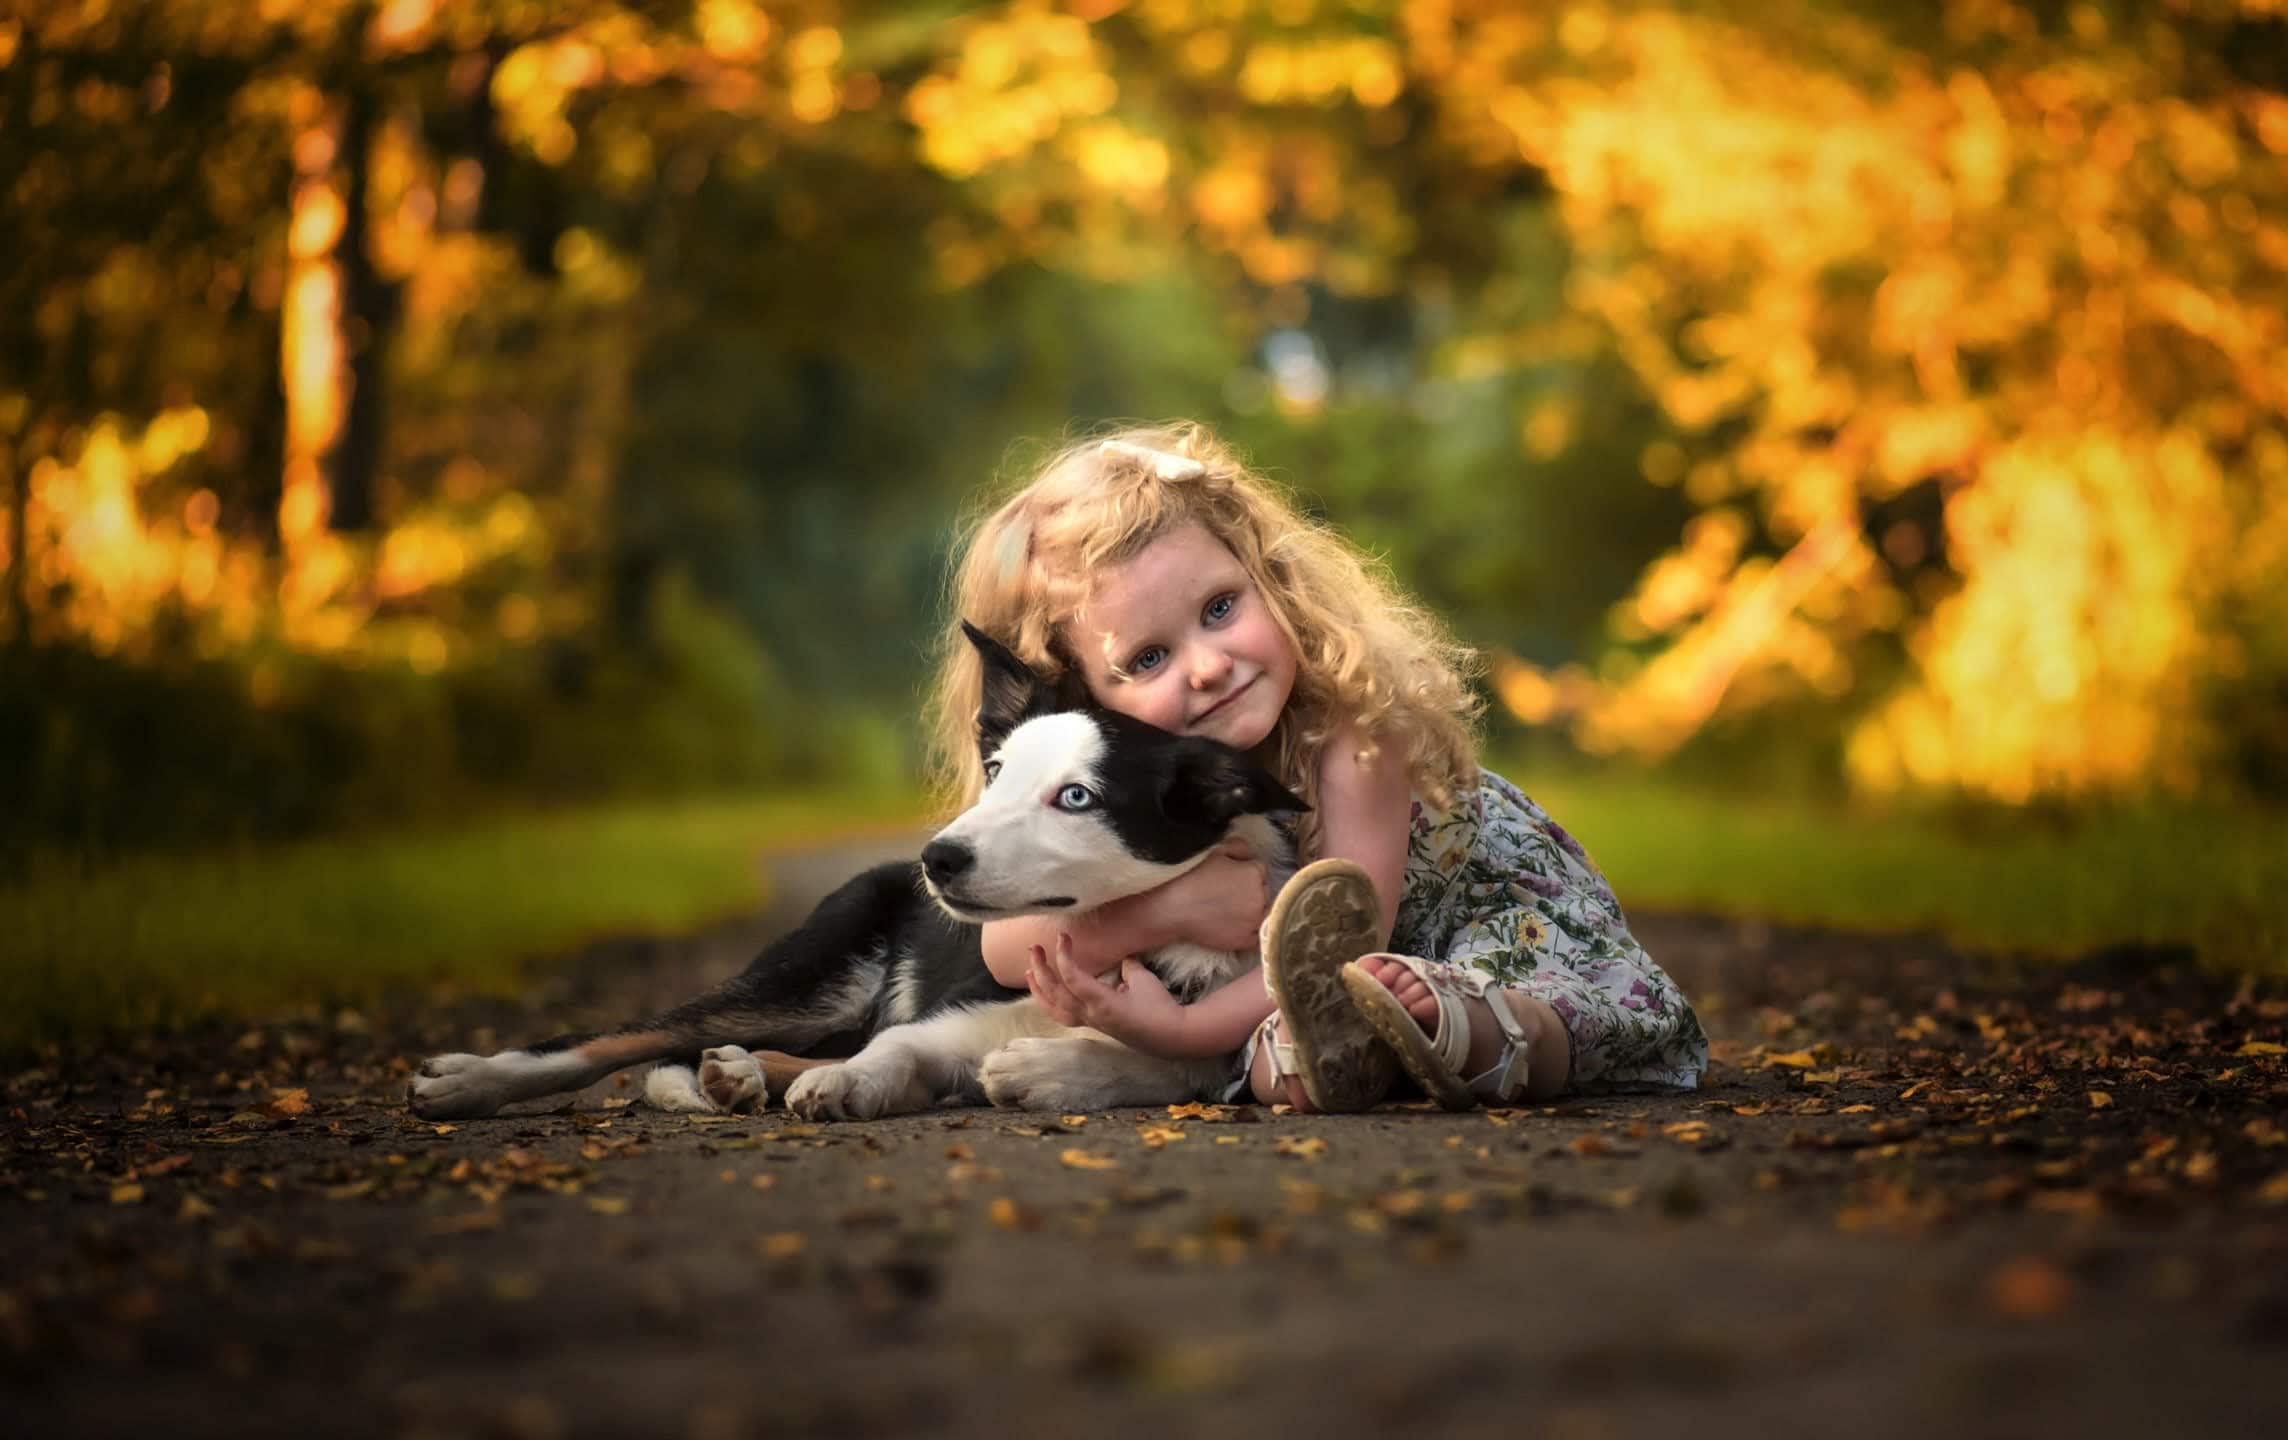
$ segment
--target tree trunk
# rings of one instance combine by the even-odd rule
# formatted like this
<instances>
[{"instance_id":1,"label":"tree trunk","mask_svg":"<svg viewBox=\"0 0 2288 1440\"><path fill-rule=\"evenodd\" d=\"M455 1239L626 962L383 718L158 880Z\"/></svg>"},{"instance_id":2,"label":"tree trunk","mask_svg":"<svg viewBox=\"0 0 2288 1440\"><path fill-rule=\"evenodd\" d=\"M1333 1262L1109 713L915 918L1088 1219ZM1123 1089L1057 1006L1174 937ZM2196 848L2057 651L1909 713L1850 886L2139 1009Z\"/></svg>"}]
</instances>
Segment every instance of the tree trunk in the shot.
<instances>
[{"instance_id":1,"label":"tree trunk","mask_svg":"<svg viewBox=\"0 0 2288 1440\"><path fill-rule=\"evenodd\" d=\"M370 240L369 187L377 101L372 90L354 79L349 83L341 146L345 167L344 225L337 248L342 278L341 326L347 357L347 392L345 418L323 462L330 491L330 525L339 532L371 529L376 519L376 491L386 434L387 360L400 305L399 286L382 278L373 263Z\"/></svg>"}]
</instances>

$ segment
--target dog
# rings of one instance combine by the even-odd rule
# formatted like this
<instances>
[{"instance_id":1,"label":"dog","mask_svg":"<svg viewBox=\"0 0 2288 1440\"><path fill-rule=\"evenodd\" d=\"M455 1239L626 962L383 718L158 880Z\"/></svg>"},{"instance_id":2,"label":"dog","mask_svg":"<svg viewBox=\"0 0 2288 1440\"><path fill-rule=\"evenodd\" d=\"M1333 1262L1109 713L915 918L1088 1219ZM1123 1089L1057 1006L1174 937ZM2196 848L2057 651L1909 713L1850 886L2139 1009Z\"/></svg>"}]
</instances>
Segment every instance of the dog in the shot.
<instances>
[{"instance_id":1,"label":"dog","mask_svg":"<svg viewBox=\"0 0 2288 1440\"><path fill-rule=\"evenodd\" d=\"M789 1108L808 1119L871 1119L955 1100L1064 1111L1218 1098L1231 1080L1229 1057L1171 1061L1141 1054L1092 1029L1065 1027L1026 993L999 986L984 966L980 937L984 922L1021 915L1077 914L1156 887L1190 870L1236 838L1265 863L1273 893L1295 870L1293 846L1274 817L1305 811L1305 803L1233 749L1203 737L1181 737L1099 707L1063 705L1053 688L996 640L963 623L985 671L976 732L988 784L976 804L935 835L915 860L878 866L845 883L732 979L689 1002L606 1033L568 1035L492 1055L448 1054L429 1058L408 1085L411 1110L432 1121L485 1117L511 1104L585 1087L628 1065L698 1056L698 1068L663 1064L646 1079L646 1098L665 1109L752 1110L781 1088ZM1256 966L1258 955L1177 943L1141 958L1181 1002L1189 1003ZM755 1055L756 1049L794 1055L839 1049L850 1058L831 1064Z\"/></svg>"}]
</instances>

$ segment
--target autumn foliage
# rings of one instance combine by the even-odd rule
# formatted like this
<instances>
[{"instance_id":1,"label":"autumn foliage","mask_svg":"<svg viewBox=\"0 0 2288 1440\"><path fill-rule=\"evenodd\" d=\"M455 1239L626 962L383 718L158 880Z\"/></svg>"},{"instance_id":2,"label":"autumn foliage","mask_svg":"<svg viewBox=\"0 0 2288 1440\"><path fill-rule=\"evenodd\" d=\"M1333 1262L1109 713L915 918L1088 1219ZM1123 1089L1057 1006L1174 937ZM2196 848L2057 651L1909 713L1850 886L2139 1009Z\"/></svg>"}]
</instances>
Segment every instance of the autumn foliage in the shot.
<instances>
[{"instance_id":1,"label":"autumn foliage","mask_svg":"<svg viewBox=\"0 0 2288 1440\"><path fill-rule=\"evenodd\" d=\"M312 660L449 677L645 615L666 571L695 573L703 604L734 605L746 581L710 537L760 526L804 564L803 513L855 482L865 514L910 516L925 544L1017 425L1172 401L1278 448L1366 408L1442 425L1426 395L1563 374L1504 403L1501 483L1667 487L1688 517L1679 532L1634 537L1644 562L1601 630L1562 654L1516 641L1526 617L1475 626L1508 712L1598 752L1657 757L1767 712L1823 715L1837 768L1864 791L1949 790L1996 798L2279 789L2288 770L2288 420L2288 20L2275 0L1896 6L1281 0L1009 0L940 19L823 3L230 5L150 0L114 7L34 3L0 25L0 195L18 251L0 285L0 547L9 637L146 664L181 651L233 658L257 706ZM1091 384L983 400L998 330L1053 344L1061 295L1139 293L1172 277L1213 299L1213 319L1115 328L1126 363L1197 372L1192 390L1125 381L1090 347ZM911 430L783 465L722 422L736 380L763 373L785 417L807 413L818 356L900 393ZM1543 565L1554 542L1476 524L1468 574ZM1646 397L1641 434L1592 435L1584 387L1616 382ZM700 406L671 367L703 336L734 336ZM1418 476L1421 507L1464 528L1496 501ZM1314 372L1310 346L1362 314L1402 319ZM1637 474L1561 470L1590 441L1620 443ZM1302 368L1253 361L1278 336Z\"/></svg>"}]
</instances>

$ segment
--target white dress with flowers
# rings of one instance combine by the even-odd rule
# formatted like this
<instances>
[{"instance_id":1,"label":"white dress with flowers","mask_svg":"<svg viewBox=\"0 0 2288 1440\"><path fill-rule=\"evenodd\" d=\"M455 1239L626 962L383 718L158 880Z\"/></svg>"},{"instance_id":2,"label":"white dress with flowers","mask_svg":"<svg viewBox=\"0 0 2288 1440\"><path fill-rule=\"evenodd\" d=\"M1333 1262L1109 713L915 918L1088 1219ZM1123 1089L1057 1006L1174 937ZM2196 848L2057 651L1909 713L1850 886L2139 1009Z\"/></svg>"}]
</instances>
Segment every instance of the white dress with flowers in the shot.
<instances>
[{"instance_id":1,"label":"white dress with flowers","mask_svg":"<svg viewBox=\"0 0 2288 1440\"><path fill-rule=\"evenodd\" d=\"M1396 953L1462 964L1550 1005L1569 1030L1572 1055L1568 1091L1694 1088L1708 1061L1707 1039L1685 996L1631 934L1611 887L1577 841L1507 779L1483 771L1478 785L1442 812L1418 800L1413 806L1404 884L1390 948Z\"/></svg>"}]
</instances>

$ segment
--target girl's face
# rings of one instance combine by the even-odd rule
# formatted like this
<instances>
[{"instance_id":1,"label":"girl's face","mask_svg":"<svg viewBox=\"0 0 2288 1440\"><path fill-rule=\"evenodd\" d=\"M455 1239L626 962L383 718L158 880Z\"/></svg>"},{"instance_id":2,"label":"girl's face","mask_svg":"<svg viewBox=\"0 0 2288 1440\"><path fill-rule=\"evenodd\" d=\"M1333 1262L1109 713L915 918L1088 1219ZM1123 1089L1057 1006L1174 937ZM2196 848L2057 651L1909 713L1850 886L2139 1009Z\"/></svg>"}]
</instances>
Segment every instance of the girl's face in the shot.
<instances>
[{"instance_id":1,"label":"girl's face","mask_svg":"<svg viewBox=\"0 0 2288 1440\"><path fill-rule=\"evenodd\" d=\"M1163 535L1098 580L1085 610L1065 628L1065 639L1097 704L1176 733L1207 736L1242 750L1251 749L1269 736L1291 695L1297 659L1241 561L1196 522Z\"/></svg>"}]
</instances>

